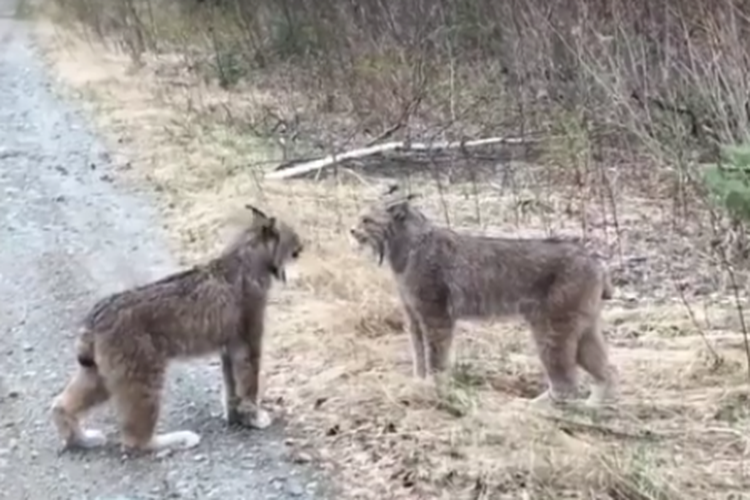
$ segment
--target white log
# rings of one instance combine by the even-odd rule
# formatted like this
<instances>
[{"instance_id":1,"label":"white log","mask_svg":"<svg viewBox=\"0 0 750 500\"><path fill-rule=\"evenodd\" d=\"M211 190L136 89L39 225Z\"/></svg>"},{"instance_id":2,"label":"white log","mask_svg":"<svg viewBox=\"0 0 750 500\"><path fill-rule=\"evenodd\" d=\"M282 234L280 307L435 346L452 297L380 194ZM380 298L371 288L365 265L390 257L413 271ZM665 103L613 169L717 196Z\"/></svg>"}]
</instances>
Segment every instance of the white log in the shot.
<instances>
[{"instance_id":1,"label":"white log","mask_svg":"<svg viewBox=\"0 0 750 500\"><path fill-rule=\"evenodd\" d=\"M435 151L445 149L469 148L497 144L522 144L530 141L525 138L511 138L493 137L462 142L458 141L450 142L420 143L422 142L411 143L407 141L396 141L353 150L302 163L289 168L269 172L265 174L265 179L286 179L329 167L346 160L364 158L375 154L393 151L405 152L414 151Z\"/></svg>"}]
</instances>

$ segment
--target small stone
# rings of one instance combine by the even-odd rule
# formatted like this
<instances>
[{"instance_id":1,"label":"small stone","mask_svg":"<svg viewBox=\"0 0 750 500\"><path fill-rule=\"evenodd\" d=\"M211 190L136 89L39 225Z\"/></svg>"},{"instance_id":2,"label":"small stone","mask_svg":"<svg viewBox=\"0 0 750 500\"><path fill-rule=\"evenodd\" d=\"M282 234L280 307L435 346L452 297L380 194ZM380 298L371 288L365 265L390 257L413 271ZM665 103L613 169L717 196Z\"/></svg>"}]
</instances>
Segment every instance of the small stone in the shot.
<instances>
[{"instance_id":1,"label":"small stone","mask_svg":"<svg viewBox=\"0 0 750 500\"><path fill-rule=\"evenodd\" d=\"M303 464L308 463L312 461L312 456L309 454L305 452L297 452L293 457L293 462L297 464Z\"/></svg>"},{"instance_id":2,"label":"small stone","mask_svg":"<svg viewBox=\"0 0 750 500\"><path fill-rule=\"evenodd\" d=\"M301 496L305 493L305 489L303 488L301 484L296 481L290 481L287 485L287 492L292 496L297 497Z\"/></svg>"},{"instance_id":3,"label":"small stone","mask_svg":"<svg viewBox=\"0 0 750 500\"><path fill-rule=\"evenodd\" d=\"M274 477L271 481L272 486L275 490L280 491L283 489L285 484L287 480L287 478L283 477Z\"/></svg>"}]
</instances>

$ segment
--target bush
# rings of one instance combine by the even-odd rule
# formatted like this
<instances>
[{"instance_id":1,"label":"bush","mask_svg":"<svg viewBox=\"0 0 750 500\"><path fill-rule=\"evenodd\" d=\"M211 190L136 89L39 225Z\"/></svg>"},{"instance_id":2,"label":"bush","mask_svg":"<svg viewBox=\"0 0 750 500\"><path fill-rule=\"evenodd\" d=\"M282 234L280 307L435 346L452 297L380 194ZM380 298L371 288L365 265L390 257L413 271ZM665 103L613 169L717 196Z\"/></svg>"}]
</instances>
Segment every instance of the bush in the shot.
<instances>
[{"instance_id":1,"label":"bush","mask_svg":"<svg viewBox=\"0 0 750 500\"><path fill-rule=\"evenodd\" d=\"M708 166L703 173L703 179L714 202L724 209L736 224L743 224L750 220L750 143L745 143L740 145L723 148L720 163Z\"/></svg>"}]
</instances>

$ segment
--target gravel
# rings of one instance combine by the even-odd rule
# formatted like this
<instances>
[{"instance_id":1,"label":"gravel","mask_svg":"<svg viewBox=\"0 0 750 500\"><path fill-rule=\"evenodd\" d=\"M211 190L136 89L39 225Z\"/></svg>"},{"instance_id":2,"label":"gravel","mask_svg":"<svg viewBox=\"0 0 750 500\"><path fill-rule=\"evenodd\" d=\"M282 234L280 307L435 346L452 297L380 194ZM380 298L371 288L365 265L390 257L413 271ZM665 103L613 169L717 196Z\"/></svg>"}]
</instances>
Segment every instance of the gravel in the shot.
<instances>
[{"instance_id":1,"label":"gravel","mask_svg":"<svg viewBox=\"0 0 750 500\"><path fill-rule=\"evenodd\" d=\"M137 457L123 457L116 447L85 453L63 452L49 418L49 405L74 369L73 343L75 324L96 299L108 293L154 278L177 269L166 248L155 210L149 207L146 195L120 192L110 181L106 152L88 129L81 114L55 96L43 66L29 42L26 25L13 19L13 0L0 1L0 498L13 500L260 499L324 499L324 482L310 464L291 463L278 424L262 431L228 429L221 418L219 366L209 359L175 365L170 372L159 430L191 429L202 434L201 445L191 450ZM117 430L112 410L107 405L91 414L88 421L112 434Z\"/></svg>"}]
</instances>

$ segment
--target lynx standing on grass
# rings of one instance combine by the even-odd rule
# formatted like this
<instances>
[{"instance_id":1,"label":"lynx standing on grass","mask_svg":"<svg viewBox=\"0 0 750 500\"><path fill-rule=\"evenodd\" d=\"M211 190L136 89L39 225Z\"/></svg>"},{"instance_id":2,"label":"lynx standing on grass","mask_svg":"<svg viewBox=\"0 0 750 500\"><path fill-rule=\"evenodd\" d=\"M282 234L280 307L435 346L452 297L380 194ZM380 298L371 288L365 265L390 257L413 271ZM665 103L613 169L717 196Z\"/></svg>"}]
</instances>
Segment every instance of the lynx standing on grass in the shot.
<instances>
[{"instance_id":1,"label":"lynx standing on grass","mask_svg":"<svg viewBox=\"0 0 750 500\"><path fill-rule=\"evenodd\" d=\"M387 260L395 276L411 334L415 375L424 378L429 373L443 372L448 366L456 321L463 318L482 318L520 315L528 322L548 381L548 389L534 400L565 401L577 396L577 364L593 376L594 384L586 404L597 405L615 397L614 368L609 364L605 341L600 330L602 301L612 297L612 288L604 269L579 243L555 238L515 239L467 235L436 225L409 203L414 196L410 195L375 205L360 217L351 234L359 245L374 250L379 262Z\"/></svg>"},{"instance_id":2,"label":"lynx standing on grass","mask_svg":"<svg viewBox=\"0 0 750 500\"><path fill-rule=\"evenodd\" d=\"M225 396L225 416L228 421L262 429L271 423L271 416L259 407L259 377L266 302L273 278L285 280L285 265L298 257L303 247L294 229L248 205L253 213L253 221L220 256L206 263L140 287L114 294L99 301L87 314L77 345L78 370L52 406L53 420L67 447L91 448L103 445L106 441L102 431L81 428L79 421L84 412L112 398L121 421L122 443L125 448L145 450L194 447L200 442L199 434L186 430L154 435L160 408L161 393L168 364L173 359L195 357L221 351Z\"/></svg>"}]
</instances>

